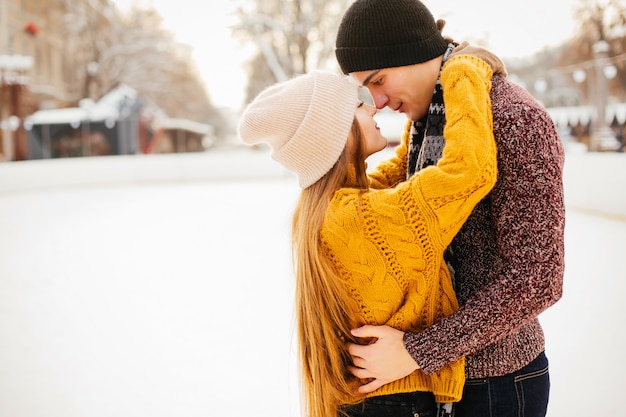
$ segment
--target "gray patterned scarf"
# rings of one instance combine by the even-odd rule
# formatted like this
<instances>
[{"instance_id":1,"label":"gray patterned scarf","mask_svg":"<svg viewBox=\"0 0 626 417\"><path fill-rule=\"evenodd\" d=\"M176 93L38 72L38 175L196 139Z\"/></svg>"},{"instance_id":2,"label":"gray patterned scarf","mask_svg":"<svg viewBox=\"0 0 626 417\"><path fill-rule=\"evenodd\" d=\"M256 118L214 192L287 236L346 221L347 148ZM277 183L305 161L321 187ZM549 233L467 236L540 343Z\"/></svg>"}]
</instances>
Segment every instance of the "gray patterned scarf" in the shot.
<instances>
[{"instance_id":1,"label":"gray patterned scarf","mask_svg":"<svg viewBox=\"0 0 626 417\"><path fill-rule=\"evenodd\" d=\"M445 124L445 109L443 97L443 91L438 77L428 113L422 120L413 122L411 125L410 140L407 159L407 179L411 177L414 173L428 166L436 164L441 157L445 142L443 131ZM453 287L456 291L455 271L454 267L456 260L453 249L449 245L444 254L444 258L451 276ZM455 45L450 43L444 55L442 66L446 62Z\"/></svg>"},{"instance_id":2,"label":"gray patterned scarf","mask_svg":"<svg viewBox=\"0 0 626 417\"><path fill-rule=\"evenodd\" d=\"M432 100L430 104L428 113L422 120L413 122L411 126L409 149L408 150L407 179L416 172L430 165L434 165L441 158L442 152L445 142L443 134L443 130L445 123L445 108L443 98L443 93L439 78L438 77L434 91ZM448 48L444 54L442 65L445 63L455 46L454 44L449 44Z\"/></svg>"},{"instance_id":3,"label":"gray patterned scarf","mask_svg":"<svg viewBox=\"0 0 626 417\"><path fill-rule=\"evenodd\" d=\"M445 142L443 131L445 123L445 109L443 97L443 91L438 77L434 91L432 100L430 104L428 113L422 120L413 122L411 126L409 149L408 148L407 179L411 177L414 173L431 165L435 165L441 157ZM456 284L454 274L454 269L455 257L452 248L448 247L443 255L451 275L453 287L456 289ZM450 417L454 416L454 409L452 404L448 403L438 405L437 417ZM450 43L444 55L442 65L446 62L455 45Z\"/></svg>"}]
</instances>

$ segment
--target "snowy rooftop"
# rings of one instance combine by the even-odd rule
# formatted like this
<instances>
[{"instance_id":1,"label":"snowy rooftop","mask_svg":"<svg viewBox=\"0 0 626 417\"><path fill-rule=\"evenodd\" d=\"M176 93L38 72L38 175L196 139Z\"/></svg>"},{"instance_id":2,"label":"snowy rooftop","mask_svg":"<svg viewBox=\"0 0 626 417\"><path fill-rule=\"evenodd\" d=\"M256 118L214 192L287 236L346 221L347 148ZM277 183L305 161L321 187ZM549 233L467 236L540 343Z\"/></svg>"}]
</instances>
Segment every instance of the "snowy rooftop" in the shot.
<instances>
[{"instance_id":1,"label":"snowy rooftop","mask_svg":"<svg viewBox=\"0 0 626 417\"><path fill-rule=\"evenodd\" d=\"M59 109L41 110L34 113L25 119L25 124L35 125L50 124L68 124L79 123L84 121L97 122L108 120L116 120L120 118L120 112L125 102L130 101L135 101L137 98L137 92L132 88L126 85L121 85L105 95L97 102L89 100L83 100L80 107Z\"/></svg>"}]
</instances>

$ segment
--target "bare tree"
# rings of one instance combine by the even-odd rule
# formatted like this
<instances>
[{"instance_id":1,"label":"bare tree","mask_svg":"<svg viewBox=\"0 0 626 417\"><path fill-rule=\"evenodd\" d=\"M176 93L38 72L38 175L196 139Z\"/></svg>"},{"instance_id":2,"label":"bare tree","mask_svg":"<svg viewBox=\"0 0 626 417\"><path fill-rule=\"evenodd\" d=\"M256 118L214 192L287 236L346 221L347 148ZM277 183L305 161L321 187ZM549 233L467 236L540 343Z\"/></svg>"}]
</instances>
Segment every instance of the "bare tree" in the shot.
<instances>
[{"instance_id":1,"label":"bare tree","mask_svg":"<svg viewBox=\"0 0 626 417\"><path fill-rule=\"evenodd\" d=\"M77 101L83 98L98 99L118 85L125 84L134 88L144 100L154 103L169 116L187 118L201 122L223 123L224 119L212 105L208 94L197 72L190 47L177 43L173 34L163 29L162 18L155 9L131 8L127 14L121 14L110 0L59 0L60 20L66 41L65 76L68 88Z\"/></svg>"},{"instance_id":2,"label":"bare tree","mask_svg":"<svg viewBox=\"0 0 626 417\"><path fill-rule=\"evenodd\" d=\"M610 63L617 69L616 75L610 84L610 91L614 94L623 96L626 88L626 0L579 0L575 10L575 17L578 27L577 36L568 43L559 61L560 67L576 67L585 70L589 75L580 83L586 96L593 88L589 84L594 79L593 75L594 45L599 41L604 41L608 44L609 50L608 54Z\"/></svg>"},{"instance_id":3,"label":"bare tree","mask_svg":"<svg viewBox=\"0 0 626 417\"><path fill-rule=\"evenodd\" d=\"M626 17L626 0L579 0L575 9L575 18L579 27L577 39L579 50L583 53L591 54L592 47L598 40L610 41L617 36L623 36L623 30Z\"/></svg>"},{"instance_id":4,"label":"bare tree","mask_svg":"<svg viewBox=\"0 0 626 417\"><path fill-rule=\"evenodd\" d=\"M305 73L312 69L323 68L329 65L330 60L334 58L334 45L337 28L344 12L353 0L243 0L237 12L241 22L234 28L234 34L245 42L254 43L259 53L253 58L248 67L250 83L247 92L247 100L251 99L265 86L271 83L284 80L296 74Z\"/></svg>"}]
</instances>

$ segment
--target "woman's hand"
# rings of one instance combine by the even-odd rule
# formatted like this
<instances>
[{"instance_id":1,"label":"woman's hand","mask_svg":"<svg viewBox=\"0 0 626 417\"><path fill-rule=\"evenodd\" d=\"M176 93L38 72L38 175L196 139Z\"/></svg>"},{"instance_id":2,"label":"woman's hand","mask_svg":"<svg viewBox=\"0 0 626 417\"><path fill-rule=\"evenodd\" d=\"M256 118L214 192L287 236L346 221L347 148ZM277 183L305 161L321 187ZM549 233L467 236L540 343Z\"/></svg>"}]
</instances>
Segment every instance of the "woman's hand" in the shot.
<instances>
[{"instance_id":1,"label":"woman's hand","mask_svg":"<svg viewBox=\"0 0 626 417\"><path fill-rule=\"evenodd\" d=\"M418 365L409 354L405 348L403 340L404 332L388 326L376 326L366 325L351 331L354 336L360 338L373 338L377 341L367 345L348 344L348 350L352 357L355 366L348 367L349 371L359 379L374 379L358 388L357 393L366 394L374 391L384 385L404 377L419 369Z\"/></svg>"}]
</instances>

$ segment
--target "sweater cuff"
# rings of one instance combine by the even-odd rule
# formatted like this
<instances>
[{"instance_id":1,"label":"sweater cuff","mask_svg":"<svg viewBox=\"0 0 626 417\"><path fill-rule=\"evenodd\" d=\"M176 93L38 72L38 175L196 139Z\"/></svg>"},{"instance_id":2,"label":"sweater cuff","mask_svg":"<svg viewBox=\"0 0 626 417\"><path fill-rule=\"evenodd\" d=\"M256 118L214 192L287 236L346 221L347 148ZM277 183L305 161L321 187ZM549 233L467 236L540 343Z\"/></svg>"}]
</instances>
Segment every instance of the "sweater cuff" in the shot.
<instances>
[{"instance_id":1,"label":"sweater cuff","mask_svg":"<svg viewBox=\"0 0 626 417\"><path fill-rule=\"evenodd\" d=\"M407 351L423 372L428 375L431 375L438 371L438 368L436 368L427 362L423 363L419 362L421 358L420 355L421 352L419 348L421 344L420 342L419 333L404 332L403 339L404 345Z\"/></svg>"}]
</instances>

